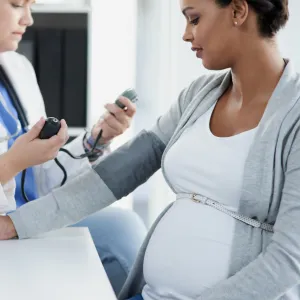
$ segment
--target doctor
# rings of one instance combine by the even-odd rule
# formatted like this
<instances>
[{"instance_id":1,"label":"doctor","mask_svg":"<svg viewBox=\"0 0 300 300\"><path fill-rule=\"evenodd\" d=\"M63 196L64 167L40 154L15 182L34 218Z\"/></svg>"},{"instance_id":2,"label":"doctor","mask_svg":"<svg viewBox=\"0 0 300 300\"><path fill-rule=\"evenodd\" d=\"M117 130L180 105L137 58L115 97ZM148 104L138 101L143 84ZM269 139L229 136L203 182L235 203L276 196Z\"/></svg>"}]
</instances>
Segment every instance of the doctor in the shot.
<instances>
[{"instance_id":1,"label":"doctor","mask_svg":"<svg viewBox=\"0 0 300 300\"><path fill-rule=\"evenodd\" d=\"M43 99L38 85L33 67L26 58L15 52L27 27L33 24L31 10L32 0L0 0L0 93L8 110L21 124L20 134L8 140L8 147L10 148L18 136L26 133L29 126L45 115L45 109ZM95 244L116 294L123 284L145 235L146 231L142 223L134 213L114 208L110 208L91 216L75 226L88 226ZM86 137L80 136L65 147L73 154L78 155L83 153L90 148L91 143L102 129L103 135L97 148L98 158L108 151L108 145L113 138L121 134L130 126L130 122L135 113L135 107L126 97L119 100L128 108L125 112L113 104L106 104L107 112L93 128L90 134ZM25 191L30 201L48 193L62 182L63 174L52 159L51 161L27 169ZM60 152L57 157L68 173L68 179L76 176L91 167L92 162L87 159L75 160ZM17 207L25 203L21 193L21 173L16 176L16 197ZM4 121L2 125L11 135L16 125L12 122L4 122L7 116L7 110L3 110L0 105L0 114ZM57 145L57 149L65 143L66 124L61 133L62 137ZM14 153L22 156L22 152L14 151ZM4 181L0 177L3 188ZM41 126L42 121L36 126ZM47 158L55 157L51 155Z\"/></svg>"}]
</instances>

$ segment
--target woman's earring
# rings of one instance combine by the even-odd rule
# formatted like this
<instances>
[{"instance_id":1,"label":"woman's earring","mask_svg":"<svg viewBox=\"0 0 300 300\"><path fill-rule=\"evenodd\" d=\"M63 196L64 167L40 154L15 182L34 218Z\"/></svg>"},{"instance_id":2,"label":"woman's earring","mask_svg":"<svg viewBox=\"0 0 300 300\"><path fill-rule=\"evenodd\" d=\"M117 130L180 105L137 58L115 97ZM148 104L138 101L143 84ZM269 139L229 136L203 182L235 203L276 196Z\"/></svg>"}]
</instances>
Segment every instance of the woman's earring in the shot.
<instances>
[{"instance_id":1,"label":"woman's earring","mask_svg":"<svg viewBox=\"0 0 300 300\"><path fill-rule=\"evenodd\" d=\"M235 20L234 25L237 26L238 24L237 20L236 22Z\"/></svg>"}]
</instances>

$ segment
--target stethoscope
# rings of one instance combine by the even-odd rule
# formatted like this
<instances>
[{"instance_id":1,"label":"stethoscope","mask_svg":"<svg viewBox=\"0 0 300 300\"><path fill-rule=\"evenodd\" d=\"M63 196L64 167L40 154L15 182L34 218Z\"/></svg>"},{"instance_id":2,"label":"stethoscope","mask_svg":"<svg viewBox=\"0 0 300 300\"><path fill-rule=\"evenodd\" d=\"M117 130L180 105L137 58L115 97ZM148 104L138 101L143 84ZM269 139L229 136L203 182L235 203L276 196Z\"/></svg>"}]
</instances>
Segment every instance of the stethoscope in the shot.
<instances>
[{"instance_id":1,"label":"stethoscope","mask_svg":"<svg viewBox=\"0 0 300 300\"><path fill-rule=\"evenodd\" d=\"M16 125L16 129L14 133L10 134L7 131L5 127L4 127L6 131L7 134L4 136L0 136L0 143L6 142L11 139L16 137L19 136L22 130L21 124L20 122L13 114L9 109L1 92L0 93L0 115L6 114L6 118L8 116L15 124ZM4 119L2 116L3 123L5 123Z\"/></svg>"},{"instance_id":2,"label":"stethoscope","mask_svg":"<svg viewBox=\"0 0 300 300\"><path fill-rule=\"evenodd\" d=\"M4 125L5 131L7 126L4 121L8 116L9 122L14 122L16 128L14 133L8 134L8 133L4 136L0 137L0 143L7 142L12 138L19 136L22 131L22 127L26 131L28 130L29 124L27 117L22 105L19 100L18 96L13 87L3 68L0 63L0 80L4 85L9 95L12 102L17 113L17 118L9 108L1 92L0 93L0 115L5 126ZM26 195L25 188L25 183L26 169L22 171L21 184L21 189L23 197L27 203L29 200Z\"/></svg>"},{"instance_id":3,"label":"stethoscope","mask_svg":"<svg viewBox=\"0 0 300 300\"><path fill-rule=\"evenodd\" d=\"M15 132L11 134L6 134L8 135L0 137L0 143L5 142L6 142L12 138L17 137L22 131L22 126L27 132L29 124L25 113L17 95L11 83L2 66L1 64L0 67L0 80L4 85L6 88L8 92L12 102L17 112L18 118L11 112L7 105L3 95L2 95L0 91L0 115L4 116L4 114L9 117L11 121L15 123L16 127L16 128Z\"/></svg>"}]
</instances>

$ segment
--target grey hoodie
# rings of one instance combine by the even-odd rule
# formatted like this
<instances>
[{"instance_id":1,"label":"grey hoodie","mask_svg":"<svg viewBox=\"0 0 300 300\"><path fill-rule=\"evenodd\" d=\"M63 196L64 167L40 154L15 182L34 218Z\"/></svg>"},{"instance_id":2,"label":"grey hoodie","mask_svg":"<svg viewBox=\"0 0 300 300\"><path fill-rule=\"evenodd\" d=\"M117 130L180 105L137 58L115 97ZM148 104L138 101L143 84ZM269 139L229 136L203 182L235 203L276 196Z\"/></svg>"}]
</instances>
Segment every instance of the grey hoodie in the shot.
<instances>
[{"instance_id":1,"label":"grey hoodie","mask_svg":"<svg viewBox=\"0 0 300 300\"><path fill-rule=\"evenodd\" d=\"M300 203L300 77L289 62L268 104L258 128L246 162L239 211L243 215L274 225L274 234L252 227L241 222L235 228L233 250L230 263L230 277L212 288L204 291L196 299L203 300L273 300L277 299L288 300L300 299ZM200 77L184 90L168 112L160 118L152 130L142 132L134 139L103 159L98 165L75 178L61 188L57 189L50 194L35 201L25 205L10 215L20 238L27 238L43 232L63 227L77 222L92 213L105 207L127 195L153 175L161 166L167 182L176 194L178 193L168 180L164 172L164 156L186 128L190 126L214 104L227 88L231 81L231 72ZM149 232L132 271L118 299L123 300L141 292L145 282L143 276L143 260L146 247L157 224L172 204L171 203L157 220Z\"/></svg>"}]
</instances>

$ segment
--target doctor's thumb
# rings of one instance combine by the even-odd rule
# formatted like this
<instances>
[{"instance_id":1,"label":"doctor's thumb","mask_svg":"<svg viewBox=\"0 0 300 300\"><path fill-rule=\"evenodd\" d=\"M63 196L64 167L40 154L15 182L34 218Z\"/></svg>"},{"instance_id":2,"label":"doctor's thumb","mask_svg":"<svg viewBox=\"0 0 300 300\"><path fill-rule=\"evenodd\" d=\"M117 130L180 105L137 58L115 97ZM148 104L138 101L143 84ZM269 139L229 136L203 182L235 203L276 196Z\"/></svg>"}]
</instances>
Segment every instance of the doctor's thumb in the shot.
<instances>
[{"instance_id":1,"label":"doctor's thumb","mask_svg":"<svg viewBox=\"0 0 300 300\"><path fill-rule=\"evenodd\" d=\"M27 140L28 139L30 141L35 139L38 138L39 135L45 123L45 120L42 116L39 121L25 134Z\"/></svg>"}]
</instances>

